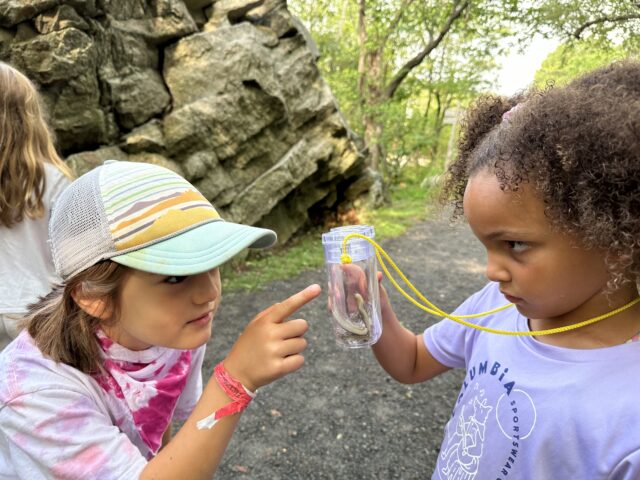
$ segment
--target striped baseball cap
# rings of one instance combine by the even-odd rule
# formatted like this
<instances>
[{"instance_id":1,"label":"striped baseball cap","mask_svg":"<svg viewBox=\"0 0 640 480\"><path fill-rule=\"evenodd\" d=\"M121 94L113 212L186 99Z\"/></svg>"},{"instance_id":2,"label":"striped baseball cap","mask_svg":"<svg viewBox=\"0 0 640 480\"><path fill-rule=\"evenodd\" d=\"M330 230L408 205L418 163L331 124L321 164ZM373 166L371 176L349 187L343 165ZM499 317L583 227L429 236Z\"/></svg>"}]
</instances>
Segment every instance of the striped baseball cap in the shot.
<instances>
[{"instance_id":1,"label":"striped baseball cap","mask_svg":"<svg viewBox=\"0 0 640 480\"><path fill-rule=\"evenodd\" d=\"M192 275L217 267L248 247L261 248L273 245L276 240L276 233L270 230L224 221L212 205L200 192L181 176L166 168L151 164L110 160L75 180L61 195L53 206L49 226L50 243L56 271L64 281L102 260L108 259L135 269L163 275Z\"/></svg>"}]
</instances>

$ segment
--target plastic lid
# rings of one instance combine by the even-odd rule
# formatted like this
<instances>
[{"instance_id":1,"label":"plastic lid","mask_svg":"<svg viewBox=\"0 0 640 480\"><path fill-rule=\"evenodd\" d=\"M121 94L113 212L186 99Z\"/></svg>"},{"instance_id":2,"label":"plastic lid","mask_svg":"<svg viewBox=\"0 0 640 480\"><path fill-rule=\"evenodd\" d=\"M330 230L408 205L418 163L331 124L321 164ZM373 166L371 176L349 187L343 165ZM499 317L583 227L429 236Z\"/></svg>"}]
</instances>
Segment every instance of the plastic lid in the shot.
<instances>
[{"instance_id":1,"label":"plastic lid","mask_svg":"<svg viewBox=\"0 0 640 480\"><path fill-rule=\"evenodd\" d=\"M325 256L326 263L341 263L342 247L345 236L352 233L357 233L373 239L375 235L374 227L366 225L353 225L349 226L337 227L322 235L322 240ZM354 262L365 260L375 255L374 247L370 243L363 239L359 238L351 238L347 241L346 252L351 257Z\"/></svg>"}]
</instances>

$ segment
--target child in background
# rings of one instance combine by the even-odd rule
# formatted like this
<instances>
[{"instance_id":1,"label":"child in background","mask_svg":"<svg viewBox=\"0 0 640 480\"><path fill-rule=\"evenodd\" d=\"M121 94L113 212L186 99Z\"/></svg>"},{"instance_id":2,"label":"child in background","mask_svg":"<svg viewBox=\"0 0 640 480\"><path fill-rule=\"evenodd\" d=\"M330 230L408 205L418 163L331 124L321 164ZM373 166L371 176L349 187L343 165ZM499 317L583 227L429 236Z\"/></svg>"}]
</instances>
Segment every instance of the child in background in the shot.
<instances>
[{"instance_id":1,"label":"child in background","mask_svg":"<svg viewBox=\"0 0 640 480\"><path fill-rule=\"evenodd\" d=\"M56 152L51 135L43 116L38 93L28 78L6 63L0 62L0 321L0 351L17 335L19 319L26 313L28 305L47 293L56 278L47 241L47 227L51 205L70 182L71 172Z\"/></svg>"},{"instance_id":2,"label":"child in background","mask_svg":"<svg viewBox=\"0 0 640 480\"><path fill-rule=\"evenodd\" d=\"M446 319L416 335L400 325L381 287L383 337L372 347L377 360L392 377L404 383L423 382L451 368L466 368L466 375L446 430L433 479L640 479L640 386L633 373L640 363L640 308L637 283L640 277L640 63L622 62L587 74L565 87L526 94L518 98L484 97L467 114L457 159L450 167L443 192L445 200L453 200L458 214L463 214L487 253L486 274L491 283L465 301L453 314L462 315L483 312L512 302L516 306L474 320L484 326L502 330L533 331L573 325L626 306L622 311L600 322L548 336L508 336L482 332Z\"/></svg>"},{"instance_id":3,"label":"child in background","mask_svg":"<svg viewBox=\"0 0 640 480\"><path fill-rule=\"evenodd\" d=\"M284 320L321 292L318 285L311 286L257 315L247 326L202 392L201 368L206 342L210 339L213 319L221 299L219 266L247 247L268 247L277 240L273 231L223 221L210 203L187 181L165 168L149 164L109 161L79 178L67 188L54 206L50 223L51 246L55 267L63 282L31 308L28 327L0 356L0 478L53 479L96 478L211 479L243 411L259 388L302 367L307 321L300 319ZM186 421L172 440L167 433L173 418Z\"/></svg>"}]
</instances>

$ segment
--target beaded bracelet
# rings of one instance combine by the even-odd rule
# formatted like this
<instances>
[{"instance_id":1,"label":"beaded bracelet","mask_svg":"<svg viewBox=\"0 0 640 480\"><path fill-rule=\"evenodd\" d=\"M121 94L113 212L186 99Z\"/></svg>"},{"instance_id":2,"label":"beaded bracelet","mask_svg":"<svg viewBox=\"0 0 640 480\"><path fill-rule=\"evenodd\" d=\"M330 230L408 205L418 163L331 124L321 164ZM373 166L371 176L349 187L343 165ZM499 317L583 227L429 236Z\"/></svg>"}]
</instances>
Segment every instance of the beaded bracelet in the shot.
<instances>
[{"instance_id":1,"label":"beaded bracelet","mask_svg":"<svg viewBox=\"0 0 640 480\"><path fill-rule=\"evenodd\" d=\"M222 418L226 416L242 412L256 395L256 393L249 390L240 382L229 374L221 361L214 367L214 375L218 384L222 389L233 401L223 406L207 417L197 422L197 429L210 429Z\"/></svg>"}]
</instances>

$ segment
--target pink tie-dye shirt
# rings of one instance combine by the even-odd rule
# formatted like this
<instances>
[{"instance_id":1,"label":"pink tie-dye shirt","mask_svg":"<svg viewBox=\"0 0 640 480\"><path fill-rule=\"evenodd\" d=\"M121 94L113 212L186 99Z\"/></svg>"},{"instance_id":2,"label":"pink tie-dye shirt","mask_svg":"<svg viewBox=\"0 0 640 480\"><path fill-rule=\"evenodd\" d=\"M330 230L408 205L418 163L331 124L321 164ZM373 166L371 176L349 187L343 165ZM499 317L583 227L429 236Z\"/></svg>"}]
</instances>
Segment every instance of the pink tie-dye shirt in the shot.
<instances>
[{"instance_id":1,"label":"pink tie-dye shirt","mask_svg":"<svg viewBox=\"0 0 640 480\"><path fill-rule=\"evenodd\" d=\"M93 478L97 479L138 478L146 463L157 451L164 431L172 419L186 419L202 392L201 369L205 346L191 351L184 351L155 347L139 352L130 351L102 336L105 371L94 378L64 364L57 364L42 355L27 332L23 333L0 354L0 480L11 478L40 479L64 479Z\"/></svg>"}]
</instances>

